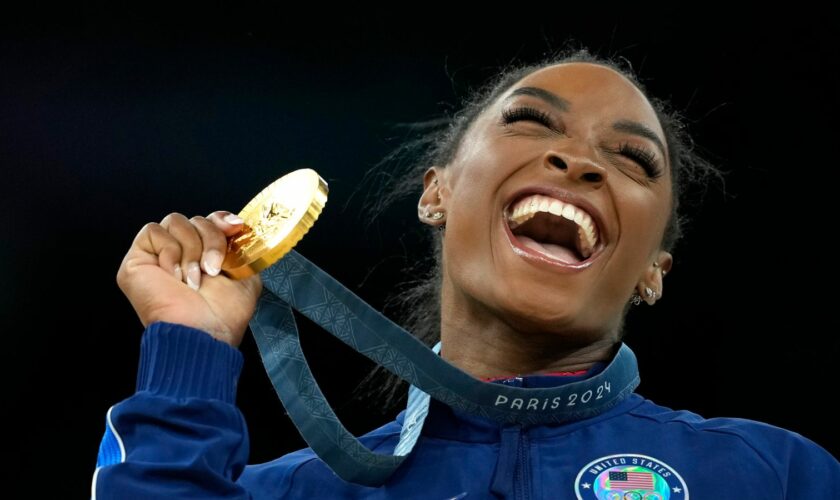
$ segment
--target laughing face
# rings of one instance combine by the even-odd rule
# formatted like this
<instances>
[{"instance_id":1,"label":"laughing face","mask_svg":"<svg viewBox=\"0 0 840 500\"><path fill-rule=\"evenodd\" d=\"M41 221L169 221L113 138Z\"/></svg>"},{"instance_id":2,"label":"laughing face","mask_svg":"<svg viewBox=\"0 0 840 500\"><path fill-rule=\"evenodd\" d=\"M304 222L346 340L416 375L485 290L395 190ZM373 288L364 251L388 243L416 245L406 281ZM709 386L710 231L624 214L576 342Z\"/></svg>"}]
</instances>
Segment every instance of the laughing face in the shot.
<instances>
[{"instance_id":1,"label":"laughing face","mask_svg":"<svg viewBox=\"0 0 840 500\"><path fill-rule=\"evenodd\" d=\"M446 223L443 252L442 314L445 322L456 316L482 317L479 327L491 321L522 334L551 335L570 345L586 345L597 341L616 340L624 311L632 292L649 287L662 296L661 270L670 270L672 256L660 249L672 202L671 174L664 135L653 108L639 89L616 71L593 63L567 63L543 68L518 81L478 116L465 135L455 159L448 165L428 168L424 179L425 191L420 201L421 221L430 224ZM425 210L444 212L445 218L437 220L424 216Z\"/></svg>"}]
</instances>

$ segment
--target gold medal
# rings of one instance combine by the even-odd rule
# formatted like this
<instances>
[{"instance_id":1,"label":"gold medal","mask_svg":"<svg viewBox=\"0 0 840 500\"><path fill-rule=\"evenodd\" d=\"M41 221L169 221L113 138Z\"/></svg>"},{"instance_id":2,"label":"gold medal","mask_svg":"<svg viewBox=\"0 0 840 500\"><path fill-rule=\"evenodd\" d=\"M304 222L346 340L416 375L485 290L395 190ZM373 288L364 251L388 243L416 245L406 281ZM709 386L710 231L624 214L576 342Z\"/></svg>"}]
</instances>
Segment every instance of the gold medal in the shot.
<instances>
[{"instance_id":1,"label":"gold medal","mask_svg":"<svg viewBox=\"0 0 840 500\"><path fill-rule=\"evenodd\" d=\"M243 279L258 273L267 268L280 259L299 242L312 226L319 216L327 200L328 186L325 180L312 169L305 168L290 172L272 183L251 200L238 215L244 221L243 230L228 238L228 246L226 255L221 267L221 273L233 279Z\"/></svg>"}]
</instances>

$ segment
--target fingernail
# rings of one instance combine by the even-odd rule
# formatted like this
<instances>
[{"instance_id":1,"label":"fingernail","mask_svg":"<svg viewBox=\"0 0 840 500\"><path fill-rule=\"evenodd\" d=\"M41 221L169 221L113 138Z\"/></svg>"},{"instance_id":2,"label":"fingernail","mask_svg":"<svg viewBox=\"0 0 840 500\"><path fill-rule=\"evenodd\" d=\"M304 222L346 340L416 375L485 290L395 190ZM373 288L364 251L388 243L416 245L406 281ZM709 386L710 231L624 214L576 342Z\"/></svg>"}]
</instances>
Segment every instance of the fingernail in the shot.
<instances>
[{"instance_id":1,"label":"fingernail","mask_svg":"<svg viewBox=\"0 0 840 500\"><path fill-rule=\"evenodd\" d=\"M214 249L206 250L205 257L203 262L205 272L211 276L215 276L219 273L221 264L223 258L220 252Z\"/></svg>"},{"instance_id":2,"label":"fingernail","mask_svg":"<svg viewBox=\"0 0 840 500\"><path fill-rule=\"evenodd\" d=\"M222 219L225 221L231 224L240 224L244 222L245 221L238 216L234 214L228 214Z\"/></svg>"},{"instance_id":3,"label":"fingernail","mask_svg":"<svg viewBox=\"0 0 840 500\"><path fill-rule=\"evenodd\" d=\"M182 280L182 273L181 268L179 264L174 265L174 275L177 280L180 281Z\"/></svg>"},{"instance_id":4,"label":"fingernail","mask_svg":"<svg viewBox=\"0 0 840 500\"><path fill-rule=\"evenodd\" d=\"M189 287L195 290L199 290L200 282L201 270L197 262L192 262L188 264L187 271L187 283Z\"/></svg>"}]
</instances>

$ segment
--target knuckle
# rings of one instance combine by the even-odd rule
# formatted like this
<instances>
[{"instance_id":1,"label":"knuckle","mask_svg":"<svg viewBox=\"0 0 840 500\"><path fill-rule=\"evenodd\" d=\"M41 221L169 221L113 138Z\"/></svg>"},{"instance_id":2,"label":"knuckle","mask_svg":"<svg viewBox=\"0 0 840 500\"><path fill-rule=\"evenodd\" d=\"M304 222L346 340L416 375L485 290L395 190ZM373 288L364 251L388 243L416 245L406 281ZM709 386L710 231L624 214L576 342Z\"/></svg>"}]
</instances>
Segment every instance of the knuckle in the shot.
<instances>
[{"instance_id":1,"label":"knuckle","mask_svg":"<svg viewBox=\"0 0 840 500\"><path fill-rule=\"evenodd\" d=\"M174 222L179 221L183 221L187 218L182 214L178 212L171 212L162 219L161 224Z\"/></svg>"},{"instance_id":2,"label":"knuckle","mask_svg":"<svg viewBox=\"0 0 840 500\"><path fill-rule=\"evenodd\" d=\"M148 222L141 228L140 232L149 232L156 229L159 225L158 223L154 222Z\"/></svg>"},{"instance_id":3,"label":"knuckle","mask_svg":"<svg viewBox=\"0 0 840 500\"><path fill-rule=\"evenodd\" d=\"M208 239L214 242L224 238L224 234L219 227L210 220L202 217L196 226L203 239Z\"/></svg>"}]
</instances>

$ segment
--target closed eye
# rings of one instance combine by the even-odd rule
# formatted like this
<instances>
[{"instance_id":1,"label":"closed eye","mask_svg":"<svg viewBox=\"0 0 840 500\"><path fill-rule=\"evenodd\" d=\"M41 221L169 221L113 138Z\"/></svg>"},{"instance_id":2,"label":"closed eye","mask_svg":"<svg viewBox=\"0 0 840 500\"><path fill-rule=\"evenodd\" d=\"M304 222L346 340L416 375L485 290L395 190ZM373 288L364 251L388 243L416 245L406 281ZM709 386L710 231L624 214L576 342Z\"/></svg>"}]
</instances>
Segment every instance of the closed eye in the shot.
<instances>
[{"instance_id":1,"label":"closed eye","mask_svg":"<svg viewBox=\"0 0 840 500\"><path fill-rule=\"evenodd\" d=\"M645 148L626 143L622 143L618 148L618 152L629 158L641 166L650 178L655 179L663 175L662 169L658 166L655 153L652 152Z\"/></svg>"},{"instance_id":2,"label":"closed eye","mask_svg":"<svg viewBox=\"0 0 840 500\"><path fill-rule=\"evenodd\" d=\"M664 172L658 165L656 154L645 148L632 145L628 143L622 143L618 148L617 152L630 159L642 167L651 179L655 179L662 176ZM529 106L506 108L502 112L501 125L506 126L519 121L531 121L536 122L550 129L555 130L554 124L549 113L537 109Z\"/></svg>"},{"instance_id":3,"label":"closed eye","mask_svg":"<svg viewBox=\"0 0 840 500\"><path fill-rule=\"evenodd\" d=\"M501 125L507 125L519 121L535 121L549 128L555 128L550 116L547 112L541 111L532 107L524 106L523 107L509 108L502 111L502 116Z\"/></svg>"}]
</instances>

